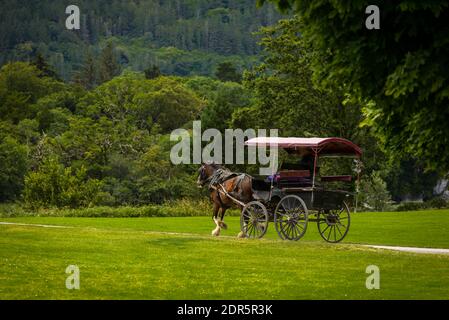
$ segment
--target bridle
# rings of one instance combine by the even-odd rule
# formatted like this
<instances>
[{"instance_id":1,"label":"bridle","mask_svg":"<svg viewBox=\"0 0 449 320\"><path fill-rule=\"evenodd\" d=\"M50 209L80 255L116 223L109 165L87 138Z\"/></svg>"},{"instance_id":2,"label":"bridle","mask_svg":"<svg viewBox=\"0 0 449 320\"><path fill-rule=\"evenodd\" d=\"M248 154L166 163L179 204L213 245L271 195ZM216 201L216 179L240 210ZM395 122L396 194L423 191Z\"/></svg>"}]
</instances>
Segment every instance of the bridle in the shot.
<instances>
[{"instance_id":1,"label":"bridle","mask_svg":"<svg viewBox=\"0 0 449 320\"><path fill-rule=\"evenodd\" d=\"M199 169L199 184L202 186L210 182L213 176L213 175L206 177L205 172L205 165L203 164Z\"/></svg>"}]
</instances>

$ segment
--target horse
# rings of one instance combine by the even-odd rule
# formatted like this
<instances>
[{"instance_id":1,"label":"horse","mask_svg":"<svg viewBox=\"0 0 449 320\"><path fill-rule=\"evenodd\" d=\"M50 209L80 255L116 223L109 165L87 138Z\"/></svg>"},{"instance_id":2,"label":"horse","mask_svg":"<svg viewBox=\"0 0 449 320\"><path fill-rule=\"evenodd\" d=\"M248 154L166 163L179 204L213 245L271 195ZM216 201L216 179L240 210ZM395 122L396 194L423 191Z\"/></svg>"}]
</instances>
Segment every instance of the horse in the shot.
<instances>
[{"instance_id":1,"label":"horse","mask_svg":"<svg viewBox=\"0 0 449 320\"><path fill-rule=\"evenodd\" d=\"M252 181L252 177L246 174L238 174L232 172L221 165L213 163L203 163L198 170L198 176L197 183L198 187L202 187L209 182L210 198L213 204L213 216L212 218L216 226L212 231L212 236L219 236L221 229L227 229L227 225L223 222L226 210L233 206L236 206L242 209L242 205L232 200L222 191L221 186L232 196L243 203L246 203L253 200ZM245 237L244 233L241 230L237 237Z\"/></svg>"}]
</instances>

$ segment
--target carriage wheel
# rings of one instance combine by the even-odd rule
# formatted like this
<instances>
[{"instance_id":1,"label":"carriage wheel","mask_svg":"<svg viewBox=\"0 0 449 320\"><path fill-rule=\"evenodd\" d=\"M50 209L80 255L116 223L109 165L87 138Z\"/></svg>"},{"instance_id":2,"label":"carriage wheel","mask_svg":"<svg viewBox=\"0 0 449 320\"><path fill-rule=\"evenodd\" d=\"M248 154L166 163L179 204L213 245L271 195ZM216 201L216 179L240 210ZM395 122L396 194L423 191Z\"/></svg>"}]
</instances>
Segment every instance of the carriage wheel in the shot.
<instances>
[{"instance_id":1,"label":"carriage wheel","mask_svg":"<svg viewBox=\"0 0 449 320\"><path fill-rule=\"evenodd\" d=\"M241 231L249 238L260 238L264 236L267 230L268 224L268 213L266 208L261 202L257 201L253 201L248 203L244 206L242 210L240 222L241 226Z\"/></svg>"},{"instance_id":2,"label":"carriage wheel","mask_svg":"<svg viewBox=\"0 0 449 320\"><path fill-rule=\"evenodd\" d=\"M345 237L349 230L350 222L350 212L349 208L345 202L343 202L341 208L333 210L320 211L318 214L317 224L318 226L318 230L322 238L328 242L335 243L340 242Z\"/></svg>"},{"instance_id":3,"label":"carriage wheel","mask_svg":"<svg viewBox=\"0 0 449 320\"><path fill-rule=\"evenodd\" d=\"M308 222L308 210L303 200L299 196L293 195L289 195L282 198L278 204L275 211L274 218L276 230L280 238L283 239L293 240L297 241L305 234Z\"/></svg>"}]
</instances>

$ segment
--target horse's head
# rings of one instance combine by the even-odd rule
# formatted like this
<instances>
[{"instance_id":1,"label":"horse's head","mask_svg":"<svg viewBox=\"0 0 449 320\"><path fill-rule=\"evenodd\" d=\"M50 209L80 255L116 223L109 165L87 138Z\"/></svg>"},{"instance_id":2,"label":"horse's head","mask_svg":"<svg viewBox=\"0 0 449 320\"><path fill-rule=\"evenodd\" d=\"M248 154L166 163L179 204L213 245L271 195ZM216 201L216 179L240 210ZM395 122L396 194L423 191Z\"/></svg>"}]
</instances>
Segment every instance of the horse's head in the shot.
<instances>
[{"instance_id":1,"label":"horse's head","mask_svg":"<svg viewBox=\"0 0 449 320\"><path fill-rule=\"evenodd\" d=\"M220 165L216 164L212 162L213 163L203 163L199 169L198 170L198 176L197 183L198 187L202 187L208 182L209 182L212 176L215 172L216 170L220 168Z\"/></svg>"}]
</instances>

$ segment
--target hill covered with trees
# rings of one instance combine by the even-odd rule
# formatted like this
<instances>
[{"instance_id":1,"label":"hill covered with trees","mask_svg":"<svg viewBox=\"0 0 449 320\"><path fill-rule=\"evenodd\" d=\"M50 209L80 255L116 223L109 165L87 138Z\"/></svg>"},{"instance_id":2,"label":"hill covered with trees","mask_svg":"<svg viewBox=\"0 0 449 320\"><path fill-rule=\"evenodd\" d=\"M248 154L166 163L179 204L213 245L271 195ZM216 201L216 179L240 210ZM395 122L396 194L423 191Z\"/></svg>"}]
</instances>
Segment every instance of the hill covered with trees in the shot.
<instances>
[{"instance_id":1,"label":"hill covered with trees","mask_svg":"<svg viewBox=\"0 0 449 320\"><path fill-rule=\"evenodd\" d=\"M142 71L151 64L157 64L164 74L183 75L212 75L219 62L231 61L241 69L254 63L260 50L257 44L257 39L251 34L263 26L274 24L281 16L273 7L257 9L253 0L191 0L137 1L106 0L94 1L82 0L77 2L81 14L80 21L80 30L66 30L65 22L68 15L64 12L69 3L56 0L30 1L0 0L0 46L2 53L0 57L0 65L12 60L31 61L39 52L45 57L63 79L70 80L82 67L89 54L95 59L106 45L105 38L114 43L122 67Z\"/></svg>"}]
</instances>

